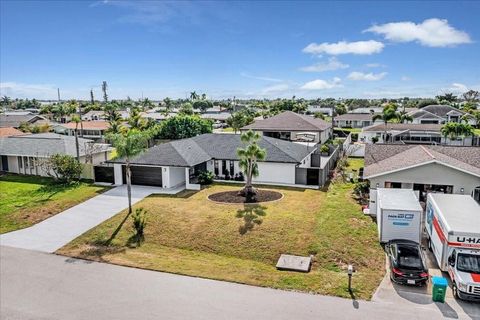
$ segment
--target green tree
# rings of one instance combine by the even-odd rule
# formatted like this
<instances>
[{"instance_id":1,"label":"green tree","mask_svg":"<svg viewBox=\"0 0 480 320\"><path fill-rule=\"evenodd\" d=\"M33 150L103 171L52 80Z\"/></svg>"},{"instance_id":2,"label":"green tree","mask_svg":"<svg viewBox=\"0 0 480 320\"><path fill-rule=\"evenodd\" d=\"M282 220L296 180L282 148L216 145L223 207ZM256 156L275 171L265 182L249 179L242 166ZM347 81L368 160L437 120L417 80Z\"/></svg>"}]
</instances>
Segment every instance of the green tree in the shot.
<instances>
[{"instance_id":1,"label":"green tree","mask_svg":"<svg viewBox=\"0 0 480 320\"><path fill-rule=\"evenodd\" d=\"M197 116L177 115L177 116L169 118L161 122L159 130L157 137L161 139L181 139L193 137L198 135L207 133L211 133L213 129L213 124L211 120L207 119L203 119Z\"/></svg>"},{"instance_id":2,"label":"green tree","mask_svg":"<svg viewBox=\"0 0 480 320\"><path fill-rule=\"evenodd\" d=\"M319 112L315 112L314 114L314 118L325 120L325 115L323 113Z\"/></svg>"},{"instance_id":3,"label":"green tree","mask_svg":"<svg viewBox=\"0 0 480 320\"><path fill-rule=\"evenodd\" d=\"M460 136L462 140L463 145L465 141L465 137L474 135L474 130L472 126L470 124L454 122L448 122L442 126L441 131L442 134L445 138L456 139Z\"/></svg>"},{"instance_id":4,"label":"green tree","mask_svg":"<svg viewBox=\"0 0 480 320\"><path fill-rule=\"evenodd\" d=\"M470 102L475 102L479 100L480 96L480 95L479 91L472 90L468 90L470 91L465 92L462 96L465 101Z\"/></svg>"},{"instance_id":5,"label":"green tree","mask_svg":"<svg viewBox=\"0 0 480 320\"><path fill-rule=\"evenodd\" d=\"M253 202L257 193L257 189L253 188L252 182L252 178L259 175L258 162L265 160L266 156L266 150L260 147L257 142L260 138L259 134L249 130L241 135L241 141L245 144L245 148L238 148L237 153L240 159L239 164L245 176L246 180L245 187L241 190L241 194L246 197L246 202Z\"/></svg>"},{"instance_id":6,"label":"green tree","mask_svg":"<svg viewBox=\"0 0 480 320\"><path fill-rule=\"evenodd\" d=\"M241 128L253 122L253 117L245 112L239 111L240 112L233 113L226 121L227 125L234 129L234 131L236 134L238 130Z\"/></svg>"},{"instance_id":7,"label":"green tree","mask_svg":"<svg viewBox=\"0 0 480 320\"><path fill-rule=\"evenodd\" d=\"M108 86L106 81L103 81L102 84L103 100L104 103L106 104L108 101L108 96L107 92Z\"/></svg>"},{"instance_id":8,"label":"green tree","mask_svg":"<svg viewBox=\"0 0 480 320\"><path fill-rule=\"evenodd\" d=\"M212 107L213 107L213 105L210 101L202 99L203 100L195 100L192 104L193 109L199 109L202 113L206 111L208 109Z\"/></svg>"},{"instance_id":9,"label":"green tree","mask_svg":"<svg viewBox=\"0 0 480 320\"><path fill-rule=\"evenodd\" d=\"M199 97L199 95L195 92L197 91L194 91L190 92L190 100L192 100L193 101L198 99Z\"/></svg>"},{"instance_id":10,"label":"green tree","mask_svg":"<svg viewBox=\"0 0 480 320\"><path fill-rule=\"evenodd\" d=\"M194 111L191 103L187 102L183 104L182 104L180 108L179 113L181 115L193 115L194 113Z\"/></svg>"},{"instance_id":11,"label":"green tree","mask_svg":"<svg viewBox=\"0 0 480 320\"><path fill-rule=\"evenodd\" d=\"M73 157L69 155L63 154L54 154L49 158L45 161L40 164L40 166L43 166L45 172L49 175L54 177L56 181L63 183L70 183L74 181L78 181L80 177L83 168L80 162Z\"/></svg>"},{"instance_id":12,"label":"green tree","mask_svg":"<svg viewBox=\"0 0 480 320\"><path fill-rule=\"evenodd\" d=\"M126 180L127 186L127 191L129 211L128 212L130 215L132 212L131 199L131 166L130 161L136 156L142 152L147 148L148 136L144 133L136 129L130 129L124 133L109 134L108 139L116 149L117 156L125 161Z\"/></svg>"},{"instance_id":13,"label":"green tree","mask_svg":"<svg viewBox=\"0 0 480 320\"><path fill-rule=\"evenodd\" d=\"M75 127L74 132L76 148L76 158L79 163L80 161L80 153L79 149L78 130L78 126L81 121L81 119L79 115L73 115L72 118L72 122L75 122ZM83 133L82 134L83 136Z\"/></svg>"},{"instance_id":14,"label":"green tree","mask_svg":"<svg viewBox=\"0 0 480 320\"><path fill-rule=\"evenodd\" d=\"M141 116L140 109L137 107L133 107L130 111L129 120L128 118L128 123L130 127L136 129L141 130L145 129L147 125L147 121Z\"/></svg>"},{"instance_id":15,"label":"green tree","mask_svg":"<svg viewBox=\"0 0 480 320\"><path fill-rule=\"evenodd\" d=\"M388 123L394 121L398 121L399 117L395 107L394 105L388 105L386 106L385 106L382 113L381 114L377 114L372 117L372 121L374 122L377 120L382 120L384 124L384 133L383 140L386 144L388 142L387 139L387 127Z\"/></svg>"}]
</instances>

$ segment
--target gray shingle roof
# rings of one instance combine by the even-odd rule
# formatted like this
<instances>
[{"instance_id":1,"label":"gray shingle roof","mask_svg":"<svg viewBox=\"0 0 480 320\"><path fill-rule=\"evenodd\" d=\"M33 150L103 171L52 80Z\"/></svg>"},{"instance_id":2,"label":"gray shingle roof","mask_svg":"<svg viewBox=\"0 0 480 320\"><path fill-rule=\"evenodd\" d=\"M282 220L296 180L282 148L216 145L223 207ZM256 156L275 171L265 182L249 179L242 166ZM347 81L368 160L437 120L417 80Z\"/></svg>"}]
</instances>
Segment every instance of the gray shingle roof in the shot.
<instances>
[{"instance_id":1,"label":"gray shingle roof","mask_svg":"<svg viewBox=\"0 0 480 320\"><path fill-rule=\"evenodd\" d=\"M322 131L326 130L331 127L331 123L329 123L321 119L310 117L312 116L298 114L290 111L286 111L279 114L269 118L261 120L258 120L253 123L242 128L242 130L246 130L250 129L255 130L264 130L287 131L314 131L312 132Z\"/></svg>"},{"instance_id":2,"label":"gray shingle roof","mask_svg":"<svg viewBox=\"0 0 480 320\"><path fill-rule=\"evenodd\" d=\"M373 114L365 113L347 113L345 114L334 117L335 121L340 120L344 120L363 121L372 121L373 116L371 115Z\"/></svg>"},{"instance_id":3,"label":"gray shingle roof","mask_svg":"<svg viewBox=\"0 0 480 320\"><path fill-rule=\"evenodd\" d=\"M43 123L47 123L48 121L47 119L42 116L38 115L31 114L25 115L10 115L0 114L0 127L13 127L18 128L22 122L29 122L33 123L37 121L41 121Z\"/></svg>"},{"instance_id":4,"label":"gray shingle roof","mask_svg":"<svg viewBox=\"0 0 480 320\"><path fill-rule=\"evenodd\" d=\"M441 130L442 124L424 124L402 123L387 123L387 131L421 131L440 132ZM372 132L381 132L385 131L385 124L375 124L371 126L363 128L363 131Z\"/></svg>"},{"instance_id":5,"label":"gray shingle roof","mask_svg":"<svg viewBox=\"0 0 480 320\"><path fill-rule=\"evenodd\" d=\"M397 170L434 161L435 162L452 166L471 173L480 176L480 148L476 147L445 146L415 145L382 144L366 145L365 156L365 170L364 175L366 178Z\"/></svg>"},{"instance_id":6,"label":"gray shingle roof","mask_svg":"<svg viewBox=\"0 0 480 320\"><path fill-rule=\"evenodd\" d=\"M461 114L465 114L465 112L463 111L448 105L429 105L420 109L420 110L427 111L435 115L440 117L445 118L449 112L453 111L457 112Z\"/></svg>"},{"instance_id":7,"label":"gray shingle roof","mask_svg":"<svg viewBox=\"0 0 480 320\"><path fill-rule=\"evenodd\" d=\"M237 152L237 148L244 146L240 139L240 135L228 134L204 134L191 138L178 140L161 144L151 148L140 155L131 160L131 164L137 164L167 166L190 167L212 159L225 160L238 160ZM267 155L265 162L299 163L314 150L314 147L308 147L303 145L268 137L262 137L258 142L260 147L266 149ZM113 162L123 163L122 159Z\"/></svg>"},{"instance_id":8,"label":"gray shingle roof","mask_svg":"<svg viewBox=\"0 0 480 320\"><path fill-rule=\"evenodd\" d=\"M36 156L43 157L50 156L54 154L67 154L72 156L76 156L76 149L75 138L72 136L68 136L52 133L43 133L37 134L5 137L0 138L0 155ZM79 138L79 147L81 156L85 155L87 150L96 151L93 153L108 151L109 146L105 144L96 144L94 149L86 147L87 144L91 146L92 140Z\"/></svg>"}]
</instances>

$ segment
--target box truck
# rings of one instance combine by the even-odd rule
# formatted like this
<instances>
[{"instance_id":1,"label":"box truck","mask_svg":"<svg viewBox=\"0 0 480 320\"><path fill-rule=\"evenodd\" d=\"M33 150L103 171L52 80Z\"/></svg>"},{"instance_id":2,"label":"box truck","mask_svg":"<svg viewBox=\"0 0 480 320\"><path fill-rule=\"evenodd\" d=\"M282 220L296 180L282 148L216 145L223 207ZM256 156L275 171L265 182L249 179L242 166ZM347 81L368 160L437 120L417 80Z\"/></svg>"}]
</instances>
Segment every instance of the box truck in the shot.
<instances>
[{"instance_id":1,"label":"box truck","mask_svg":"<svg viewBox=\"0 0 480 320\"><path fill-rule=\"evenodd\" d=\"M466 300L480 300L480 206L472 197L467 195L430 193L427 197L425 224L429 247L432 251L440 269L447 272L451 279L454 296Z\"/></svg>"},{"instance_id":2,"label":"box truck","mask_svg":"<svg viewBox=\"0 0 480 320\"><path fill-rule=\"evenodd\" d=\"M395 239L410 240L420 244L421 238L421 219L423 214L423 210L414 191L410 189L377 188L376 193L376 212L379 237L380 242L384 243Z\"/></svg>"}]
</instances>

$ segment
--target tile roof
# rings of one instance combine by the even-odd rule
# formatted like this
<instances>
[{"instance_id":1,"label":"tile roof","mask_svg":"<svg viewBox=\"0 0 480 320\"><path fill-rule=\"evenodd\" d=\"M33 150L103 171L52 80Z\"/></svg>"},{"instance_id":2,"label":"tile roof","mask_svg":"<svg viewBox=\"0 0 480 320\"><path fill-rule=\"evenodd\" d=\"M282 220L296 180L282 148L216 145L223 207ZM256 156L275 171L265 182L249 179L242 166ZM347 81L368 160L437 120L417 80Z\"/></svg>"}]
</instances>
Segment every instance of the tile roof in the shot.
<instances>
[{"instance_id":1,"label":"tile roof","mask_svg":"<svg viewBox=\"0 0 480 320\"><path fill-rule=\"evenodd\" d=\"M370 144L366 145L365 156L365 168L364 175L366 178L383 174L393 171L399 171L411 166L421 165L427 163L434 162L447 165L452 166L471 173L480 177L480 147L442 146L418 145L382 144Z\"/></svg>"},{"instance_id":2,"label":"tile roof","mask_svg":"<svg viewBox=\"0 0 480 320\"><path fill-rule=\"evenodd\" d=\"M191 138L178 140L160 144L149 149L140 155L131 160L131 164L137 164L167 166L190 167L212 159L225 160L239 160L237 153L237 148L244 146L240 139L240 135L228 134L204 134ZM267 153L266 162L298 163L314 150L314 147L309 147L287 141L262 136L258 143L261 148L265 148ZM122 158L113 162L123 163Z\"/></svg>"},{"instance_id":3,"label":"tile roof","mask_svg":"<svg viewBox=\"0 0 480 320\"><path fill-rule=\"evenodd\" d=\"M108 121L82 121L82 124L78 123L78 129L80 130L82 125L84 130L104 130L109 129L110 125ZM75 129L77 124L74 122L71 122L63 124L59 125L69 129Z\"/></svg>"},{"instance_id":4,"label":"tile roof","mask_svg":"<svg viewBox=\"0 0 480 320\"><path fill-rule=\"evenodd\" d=\"M427 131L440 132L441 130L442 124L425 124L403 123L387 123L387 131ZM385 124L375 124L371 126L363 128L363 131L372 132L380 131L381 132L385 131Z\"/></svg>"},{"instance_id":5,"label":"tile roof","mask_svg":"<svg viewBox=\"0 0 480 320\"><path fill-rule=\"evenodd\" d=\"M242 130L246 130L250 129L255 130L264 130L287 131L313 131L313 132L326 130L331 127L331 124L321 119L310 117L312 116L298 114L290 111L286 111L279 114L263 120L258 120L253 123L242 128Z\"/></svg>"},{"instance_id":6,"label":"tile roof","mask_svg":"<svg viewBox=\"0 0 480 320\"><path fill-rule=\"evenodd\" d=\"M0 137L15 136L20 135L24 135L25 133L15 128L11 127L3 127L5 128L0 128Z\"/></svg>"},{"instance_id":7,"label":"tile roof","mask_svg":"<svg viewBox=\"0 0 480 320\"><path fill-rule=\"evenodd\" d=\"M49 156L55 154L67 154L72 156L76 156L76 148L75 137L62 135L53 133L42 133L40 134L34 134L18 136L2 137L0 139L0 155L7 155L38 156ZM81 156L85 155L87 151L87 143L89 146L92 140L79 138L79 147ZM95 153L107 151L110 145L105 144L95 144Z\"/></svg>"}]
</instances>

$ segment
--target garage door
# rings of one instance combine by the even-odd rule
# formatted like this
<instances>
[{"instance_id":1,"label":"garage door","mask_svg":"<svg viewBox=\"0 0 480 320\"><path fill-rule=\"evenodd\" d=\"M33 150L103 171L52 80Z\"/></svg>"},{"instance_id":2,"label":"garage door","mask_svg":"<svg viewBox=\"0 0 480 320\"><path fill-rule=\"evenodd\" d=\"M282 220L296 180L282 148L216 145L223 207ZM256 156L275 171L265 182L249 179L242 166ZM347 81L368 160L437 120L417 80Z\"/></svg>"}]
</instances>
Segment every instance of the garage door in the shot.
<instances>
[{"instance_id":1,"label":"garage door","mask_svg":"<svg viewBox=\"0 0 480 320\"><path fill-rule=\"evenodd\" d=\"M162 187L162 167L153 167L135 166L131 166L131 180L133 185L161 186ZM125 166L123 166L123 180L126 184L125 170Z\"/></svg>"}]
</instances>

